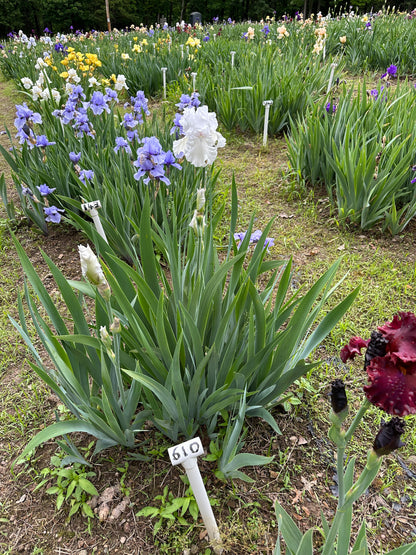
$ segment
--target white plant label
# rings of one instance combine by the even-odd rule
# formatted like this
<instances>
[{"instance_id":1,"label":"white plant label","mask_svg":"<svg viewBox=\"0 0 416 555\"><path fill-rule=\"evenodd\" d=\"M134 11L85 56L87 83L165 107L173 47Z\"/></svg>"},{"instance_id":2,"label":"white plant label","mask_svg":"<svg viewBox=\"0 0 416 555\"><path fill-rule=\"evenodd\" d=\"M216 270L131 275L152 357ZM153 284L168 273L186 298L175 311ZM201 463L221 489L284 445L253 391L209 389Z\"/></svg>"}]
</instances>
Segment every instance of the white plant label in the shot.
<instances>
[{"instance_id":1,"label":"white plant label","mask_svg":"<svg viewBox=\"0 0 416 555\"><path fill-rule=\"evenodd\" d=\"M177 465L183 463L186 459L191 458L195 458L203 454L204 450L200 439L201 438L197 437L182 443L170 448L168 448L168 452L172 465Z\"/></svg>"},{"instance_id":2,"label":"white plant label","mask_svg":"<svg viewBox=\"0 0 416 555\"><path fill-rule=\"evenodd\" d=\"M81 204L81 208L85 213L85 211L89 211L93 209L96 209L101 208L101 204L99 200L94 201Z\"/></svg>"}]
</instances>

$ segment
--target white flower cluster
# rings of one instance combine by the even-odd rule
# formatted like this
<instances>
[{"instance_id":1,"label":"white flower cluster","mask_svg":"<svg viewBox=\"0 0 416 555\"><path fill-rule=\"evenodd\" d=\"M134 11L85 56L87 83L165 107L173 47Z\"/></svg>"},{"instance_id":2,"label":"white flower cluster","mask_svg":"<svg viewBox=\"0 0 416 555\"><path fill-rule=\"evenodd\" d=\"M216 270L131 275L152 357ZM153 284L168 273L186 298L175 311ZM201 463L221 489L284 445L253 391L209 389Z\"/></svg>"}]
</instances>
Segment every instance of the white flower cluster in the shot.
<instances>
[{"instance_id":1,"label":"white flower cluster","mask_svg":"<svg viewBox=\"0 0 416 555\"><path fill-rule=\"evenodd\" d=\"M27 77L20 78L25 89L30 91L32 95L32 99L35 101L39 100L48 100L52 97L58 104L60 102L61 96L58 90L54 88L50 89L48 85L50 79L44 71L41 71L37 80L34 84L31 79ZM37 61L41 60L44 63L40 57ZM46 80L46 86L44 85ZM37 70L40 66L38 65Z\"/></svg>"},{"instance_id":2,"label":"white flower cluster","mask_svg":"<svg viewBox=\"0 0 416 555\"><path fill-rule=\"evenodd\" d=\"M217 149L225 146L226 142L225 138L217 131L218 124L215 112L208 112L208 106L201 106L197 108L191 106L186 108L179 122L182 127L184 137L173 142L173 151L176 157L183 157L196 167L204 167L214 162L217 156Z\"/></svg>"}]
</instances>

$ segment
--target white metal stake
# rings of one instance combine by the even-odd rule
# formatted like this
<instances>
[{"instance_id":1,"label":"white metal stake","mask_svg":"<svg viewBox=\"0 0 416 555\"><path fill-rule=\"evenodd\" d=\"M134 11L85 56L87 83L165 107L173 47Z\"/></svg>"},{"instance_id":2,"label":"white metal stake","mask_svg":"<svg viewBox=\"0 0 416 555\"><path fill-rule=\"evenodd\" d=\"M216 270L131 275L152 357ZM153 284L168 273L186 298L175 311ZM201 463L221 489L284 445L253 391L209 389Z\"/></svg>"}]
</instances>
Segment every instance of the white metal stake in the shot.
<instances>
[{"instance_id":1,"label":"white metal stake","mask_svg":"<svg viewBox=\"0 0 416 555\"><path fill-rule=\"evenodd\" d=\"M335 69L337 66L337 64L336 63L332 63L331 66L331 71L328 86L326 94L328 94L332 86L332 83L334 75Z\"/></svg>"},{"instance_id":2,"label":"white metal stake","mask_svg":"<svg viewBox=\"0 0 416 555\"><path fill-rule=\"evenodd\" d=\"M265 100L267 101L263 101L263 106L265 106L265 117L264 122L263 141L263 146L267 146L268 128L268 124L270 108L273 103L273 100Z\"/></svg>"},{"instance_id":3,"label":"white metal stake","mask_svg":"<svg viewBox=\"0 0 416 555\"><path fill-rule=\"evenodd\" d=\"M163 94L165 100L166 98L166 77L167 67L162 67L161 69L162 73L163 85Z\"/></svg>"},{"instance_id":4,"label":"white metal stake","mask_svg":"<svg viewBox=\"0 0 416 555\"><path fill-rule=\"evenodd\" d=\"M204 452L200 438L197 437L168 449L169 455L172 465L182 464L185 470L202 518L207 531L214 553L221 554L223 551L221 539L219 531L199 469L197 462L197 457L203 454Z\"/></svg>"},{"instance_id":5,"label":"white metal stake","mask_svg":"<svg viewBox=\"0 0 416 555\"><path fill-rule=\"evenodd\" d=\"M184 45L182 44L180 44L181 55L181 59L183 59L184 55Z\"/></svg>"},{"instance_id":6,"label":"white metal stake","mask_svg":"<svg viewBox=\"0 0 416 555\"><path fill-rule=\"evenodd\" d=\"M99 200L94 201L81 204L81 208L84 212L88 212L92 219L95 225L97 231L100 236L108 243L107 239L98 214L98 208L101 208L101 204Z\"/></svg>"},{"instance_id":7,"label":"white metal stake","mask_svg":"<svg viewBox=\"0 0 416 555\"><path fill-rule=\"evenodd\" d=\"M234 68L234 59L236 52L234 51L232 51L230 52L231 56L231 67Z\"/></svg>"},{"instance_id":8,"label":"white metal stake","mask_svg":"<svg viewBox=\"0 0 416 555\"><path fill-rule=\"evenodd\" d=\"M193 81L193 92L197 91L196 90L196 78L197 74L196 72L192 72L191 74Z\"/></svg>"},{"instance_id":9,"label":"white metal stake","mask_svg":"<svg viewBox=\"0 0 416 555\"><path fill-rule=\"evenodd\" d=\"M188 57L189 55L189 46L186 46L186 51Z\"/></svg>"},{"instance_id":10,"label":"white metal stake","mask_svg":"<svg viewBox=\"0 0 416 555\"><path fill-rule=\"evenodd\" d=\"M156 49L156 43L153 43L153 47L154 53L155 55Z\"/></svg>"},{"instance_id":11,"label":"white metal stake","mask_svg":"<svg viewBox=\"0 0 416 555\"><path fill-rule=\"evenodd\" d=\"M216 39L216 34L213 34L213 37L215 41Z\"/></svg>"}]
</instances>

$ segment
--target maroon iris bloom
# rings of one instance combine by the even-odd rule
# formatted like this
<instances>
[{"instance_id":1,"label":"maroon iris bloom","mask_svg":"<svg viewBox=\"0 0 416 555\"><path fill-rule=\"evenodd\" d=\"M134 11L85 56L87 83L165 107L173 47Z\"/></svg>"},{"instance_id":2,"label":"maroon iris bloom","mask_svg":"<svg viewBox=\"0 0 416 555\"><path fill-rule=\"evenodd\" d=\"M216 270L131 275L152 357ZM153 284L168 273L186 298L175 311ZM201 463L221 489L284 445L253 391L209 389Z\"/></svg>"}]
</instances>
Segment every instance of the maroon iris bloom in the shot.
<instances>
[{"instance_id":1,"label":"maroon iris bloom","mask_svg":"<svg viewBox=\"0 0 416 555\"><path fill-rule=\"evenodd\" d=\"M341 351L340 355L343 362L360 354L362 348L367 348L365 367L370 383L364 387L366 397L371 403L392 415L405 416L411 414L416 414L416 316L410 312L398 312L391 321L378 328L378 332L373 332L371 339L366 341L358 337L353 337L348 344Z\"/></svg>"}]
</instances>

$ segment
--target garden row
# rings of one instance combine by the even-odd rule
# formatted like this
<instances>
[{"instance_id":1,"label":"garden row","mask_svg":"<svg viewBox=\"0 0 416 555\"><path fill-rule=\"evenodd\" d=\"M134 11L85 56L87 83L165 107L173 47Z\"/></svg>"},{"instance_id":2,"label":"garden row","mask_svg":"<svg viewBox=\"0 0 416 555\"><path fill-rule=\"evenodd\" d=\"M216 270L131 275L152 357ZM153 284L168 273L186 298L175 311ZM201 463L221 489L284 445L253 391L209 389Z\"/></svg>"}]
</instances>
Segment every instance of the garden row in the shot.
<instances>
[{"instance_id":1,"label":"garden row","mask_svg":"<svg viewBox=\"0 0 416 555\"><path fill-rule=\"evenodd\" d=\"M382 85L370 92L333 88L335 63L326 46L326 21L319 21L310 34L315 44L306 55L299 48L305 27L293 32L299 42L275 48L266 36L258 45L249 35L239 38L232 57L225 32L200 48L194 36L187 38L189 52L175 45L169 32L143 39L152 45L132 40L149 65L139 70L150 80L152 71L162 78L158 93L167 96L164 80L171 55L176 47L176 76L169 88L169 101L152 118L143 89L132 95L133 80L124 69L136 67L121 51L111 37L82 38L80 50L67 48L59 36L46 55L38 56L39 45L13 38L17 48L4 58L32 102L16 106L16 136L10 132L11 150L1 149L11 168L21 207L8 200L4 177L0 190L11 221L20 211L46 234L50 223L59 224L63 219L83 231L96 248L79 246L84 282L68 281L48 256L43 257L56 282L64 307L64 318L16 239L15 244L29 283L25 287L25 303L19 298L20 323L14 322L33 355L32 369L48 384L72 414L72 419L51 424L28 443L22 458L48 439L84 431L96 437L95 453L119 444L146 461L140 445L149 423L173 442L206 433L217 456L218 477L249 479L240 468L268 463L272 458L242 451L243 422L250 417L262 417L276 433L279 429L271 412L295 381L315 366L306 360L344 315L357 295L356 289L334 306L334 278L340 262L334 264L307 290L292 290L290 261L269 260L271 222L262 231L254 229L254 215L246 231L237 232L237 186L232 182L229 226L225 242L217 241L226 207L215 188L217 175L213 166L218 150L227 144L219 130L214 107L225 127L259 131L263 124L263 100L272 99L276 109L270 117L270 132L286 131L290 163L294 176L311 184L326 184L330 197L338 201L338 217L368 227L381 223L394 234L402 230L414 214L415 198L412 190L415 134L412 110L416 92L408 82L397 83L398 67L390 62ZM401 421L392 420L386 427L360 478L354 483L352 461L344 469L342 453L359 422L358 416L346 434L341 430L346 407L334 404L332 438L338 446L339 510L331 527L324 521L325 553L332 553L335 538L348 547L352 505L376 476L383 455L400 446ZM312 531L303 537L280 506L277 519L292 553L312 553ZM401 397L380 408L402 416L413 412L413 400L406 404ZM72 461L86 462L72 441L61 442ZM414 317L402 313L393 326L415 327ZM364 527L353 548L356 554L367 551ZM32 336L32 323L50 360L44 361ZM280 26L281 44L292 35ZM370 343L351 346L353 355ZM64 61L65 71L60 73L53 68ZM386 436L394 436L396 444L386 444ZM98 54L90 52L100 38ZM197 60L194 73L188 64ZM371 403L365 402L360 418ZM201 83L196 93L193 79ZM17 75L20 62L25 73ZM29 57L35 70L29 73ZM240 32L230 25L230 34Z\"/></svg>"}]
</instances>

